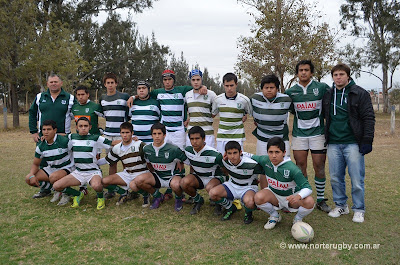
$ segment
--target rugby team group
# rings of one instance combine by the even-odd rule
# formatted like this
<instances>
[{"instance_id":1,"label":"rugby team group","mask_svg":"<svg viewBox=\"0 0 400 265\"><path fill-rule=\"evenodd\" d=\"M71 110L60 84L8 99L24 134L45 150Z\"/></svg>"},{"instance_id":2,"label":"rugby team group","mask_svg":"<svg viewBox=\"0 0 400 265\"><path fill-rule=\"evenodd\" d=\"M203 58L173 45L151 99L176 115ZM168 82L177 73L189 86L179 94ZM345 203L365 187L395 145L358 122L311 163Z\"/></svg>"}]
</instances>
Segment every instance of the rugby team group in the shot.
<instances>
[{"instance_id":1,"label":"rugby team group","mask_svg":"<svg viewBox=\"0 0 400 265\"><path fill-rule=\"evenodd\" d=\"M163 88L151 90L148 81L138 81L137 95L133 96L117 91L118 77L112 73L105 74L102 81L108 92L100 97L99 104L89 100L89 89L82 85L77 87L73 96L62 88L62 80L57 74L49 75L47 82L48 90L37 95L29 110L29 129L36 146L35 155L30 171L25 178L27 184L41 188L32 198L48 197L54 191L51 201L65 206L72 197L72 208L78 207L87 190L87 183L97 192L97 210L105 209L105 200L120 194L117 206L142 196L143 206L157 209L165 201L175 197L174 210L181 211L184 201L194 204L189 214L198 214L205 200L197 190L205 189L208 193L210 204L215 206L214 215L221 215L223 221L229 220L238 209L244 207L244 224L250 224L253 220L253 211L258 208L270 214L264 229L272 229L282 218L278 211L297 212L292 223L300 221L312 212L315 207L334 218L350 212L347 202L345 176L347 167L351 182L353 222L364 223L365 205L364 185L365 171L364 155L372 151L375 117L369 93L355 84L350 75L350 68L345 64L338 64L331 69L333 86L313 80L314 66L310 60L301 60L295 67L298 83L280 94L280 80L273 74L264 76L260 83L260 90L249 98L237 91L238 78L234 73L228 73L223 76L224 93L217 95L202 83L202 72L196 68L188 74L192 86L175 86L175 72L166 69L162 74ZM249 114L253 117L255 127L253 134L257 139L256 155L244 151L243 146L245 139L245 122ZM325 201L325 162L328 155L330 179L335 206L332 210ZM311 153L316 191L315 202L307 176L307 157ZM288 123L289 112L293 114L293 129L290 145ZM103 178L100 166L109 163L109 174ZM219 115L218 131L215 138L213 123L215 115ZM98 116L106 118L106 125L103 131L98 125ZM71 120L76 121L76 133L71 133ZM117 172L117 161L122 161L123 171ZM289 158L292 149L296 164ZM104 148L107 155L103 158L99 158ZM185 173L185 164L189 166L190 172ZM165 194L160 192L160 188L166 188ZM71 187L79 185L79 190Z\"/></svg>"}]
</instances>

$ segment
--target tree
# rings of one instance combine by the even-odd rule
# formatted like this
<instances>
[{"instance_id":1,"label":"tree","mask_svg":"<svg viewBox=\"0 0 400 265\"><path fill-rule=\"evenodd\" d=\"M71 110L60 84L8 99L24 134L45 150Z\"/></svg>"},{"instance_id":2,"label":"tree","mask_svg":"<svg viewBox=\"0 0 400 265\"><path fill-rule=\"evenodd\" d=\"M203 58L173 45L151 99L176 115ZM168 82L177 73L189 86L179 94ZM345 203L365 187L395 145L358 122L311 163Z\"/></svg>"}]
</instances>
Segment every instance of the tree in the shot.
<instances>
[{"instance_id":1,"label":"tree","mask_svg":"<svg viewBox=\"0 0 400 265\"><path fill-rule=\"evenodd\" d=\"M400 62L400 31L399 27L400 19L398 15L400 10L400 3L395 0L348 0L341 7L341 24L344 29L348 28L354 36L367 40L367 44L362 49L364 61L371 69L380 66L382 71L381 79L384 105L383 111L388 112L389 100L388 93L393 85L393 76Z\"/></svg>"},{"instance_id":2,"label":"tree","mask_svg":"<svg viewBox=\"0 0 400 265\"><path fill-rule=\"evenodd\" d=\"M396 83L398 84L395 84L395 87L397 88L393 88L393 90L389 92L390 100L390 104L393 105L399 105L400 103L400 84Z\"/></svg>"},{"instance_id":3,"label":"tree","mask_svg":"<svg viewBox=\"0 0 400 265\"><path fill-rule=\"evenodd\" d=\"M180 58L176 58L174 54L172 55L169 67L171 69L175 72L176 79L175 83L178 85L190 85L190 82L188 76L189 70L189 66L186 60L183 55L183 52L181 52Z\"/></svg>"},{"instance_id":4,"label":"tree","mask_svg":"<svg viewBox=\"0 0 400 265\"><path fill-rule=\"evenodd\" d=\"M238 42L241 52L236 65L241 75L249 75L254 83L258 83L264 75L274 73L278 76L282 84L281 88L282 92L289 86L294 79L294 65L301 59L311 59L314 61L316 68L315 76L320 79L329 72L330 64L334 54L334 38L328 25L324 23L317 25L313 23L315 19L319 18L319 14L314 12L315 6L307 5L304 0L269 0L265 1L257 0L241 0L241 2L254 8L256 13L250 13L255 19L255 24L250 31L255 35L252 37L240 37ZM291 81L285 85L285 78L291 75Z\"/></svg>"}]
</instances>

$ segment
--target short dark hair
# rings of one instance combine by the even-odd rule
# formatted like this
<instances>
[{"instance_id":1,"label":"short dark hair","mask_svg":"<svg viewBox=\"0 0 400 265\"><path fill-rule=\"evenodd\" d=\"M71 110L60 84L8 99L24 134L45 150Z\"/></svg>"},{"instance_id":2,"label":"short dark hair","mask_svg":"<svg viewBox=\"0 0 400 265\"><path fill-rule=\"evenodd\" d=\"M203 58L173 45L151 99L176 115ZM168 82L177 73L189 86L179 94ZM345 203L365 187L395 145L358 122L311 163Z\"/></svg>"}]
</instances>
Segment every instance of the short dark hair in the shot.
<instances>
[{"instance_id":1,"label":"short dark hair","mask_svg":"<svg viewBox=\"0 0 400 265\"><path fill-rule=\"evenodd\" d=\"M336 71L340 71L338 70L345 71L348 76L349 77L350 77L350 73L351 71L350 67L346 64L342 63L340 63L336 65L331 69L331 74L333 77L333 73Z\"/></svg>"},{"instance_id":2,"label":"short dark hair","mask_svg":"<svg viewBox=\"0 0 400 265\"><path fill-rule=\"evenodd\" d=\"M58 128L57 127L57 125L55 121L51 120L45 120L42 125L42 129L44 125L45 126L50 126L54 129Z\"/></svg>"},{"instance_id":3,"label":"short dark hair","mask_svg":"<svg viewBox=\"0 0 400 265\"><path fill-rule=\"evenodd\" d=\"M225 151L226 151L233 149L237 149L240 153L241 149L241 145L236 141L229 141L225 146Z\"/></svg>"},{"instance_id":4,"label":"short dark hair","mask_svg":"<svg viewBox=\"0 0 400 265\"><path fill-rule=\"evenodd\" d=\"M233 73L228 73L224 75L223 78L223 83L228 82L233 80L235 83L236 84L238 83L238 79L236 75Z\"/></svg>"},{"instance_id":5,"label":"short dark hair","mask_svg":"<svg viewBox=\"0 0 400 265\"><path fill-rule=\"evenodd\" d=\"M106 73L103 77L102 82L103 80L103 84L105 84L105 81L108 79L114 79L115 83L119 84L118 83L118 79L116 75L116 74L109 72L111 73Z\"/></svg>"},{"instance_id":6,"label":"short dark hair","mask_svg":"<svg viewBox=\"0 0 400 265\"><path fill-rule=\"evenodd\" d=\"M263 88L265 84L272 83L274 83L277 89L279 90L280 82L278 77L274 74L270 74L265 76L264 76L261 81L261 89Z\"/></svg>"},{"instance_id":7,"label":"short dark hair","mask_svg":"<svg viewBox=\"0 0 400 265\"><path fill-rule=\"evenodd\" d=\"M76 125L77 123L78 125L79 121L83 121L81 120L86 121L89 123L90 126L91 124L90 120L86 117L80 117L76 122Z\"/></svg>"},{"instance_id":8,"label":"short dark hair","mask_svg":"<svg viewBox=\"0 0 400 265\"><path fill-rule=\"evenodd\" d=\"M87 94L89 94L89 91L87 86L83 85L79 85L75 90L75 95L77 92L77 91L81 90L85 90L83 91Z\"/></svg>"},{"instance_id":9,"label":"short dark hair","mask_svg":"<svg viewBox=\"0 0 400 265\"><path fill-rule=\"evenodd\" d=\"M191 135L194 134L199 133L201 138L204 139L205 139L205 131L199 126L193 126L190 130L189 128L188 135L189 139Z\"/></svg>"},{"instance_id":10,"label":"short dark hair","mask_svg":"<svg viewBox=\"0 0 400 265\"><path fill-rule=\"evenodd\" d=\"M283 152L285 152L286 148L284 140L280 137L273 137L269 139L267 143L267 149L268 151L271 146L276 146Z\"/></svg>"},{"instance_id":11,"label":"short dark hair","mask_svg":"<svg viewBox=\"0 0 400 265\"><path fill-rule=\"evenodd\" d=\"M151 132L152 134L155 129L160 129L165 136L166 132L166 128L165 125L160 123L155 123L157 124L152 125L151 130Z\"/></svg>"},{"instance_id":12,"label":"short dark hair","mask_svg":"<svg viewBox=\"0 0 400 265\"><path fill-rule=\"evenodd\" d=\"M47 77L47 82L49 79L50 78L57 77L61 80L59 81L62 81L61 77L57 74L53 73L51 74Z\"/></svg>"},{"instance_id":13,"label":"short dark hair","mask_svg":"<svg viewBox=\"0 0 400 265\"><path fill-rule=\"evenodd\" d=\"M296 69L295 67L296 74L298 74L300 64L301 65L309 65L310 67L311 73L314 73L314 66L312 62L310 61L312 60L303 60L299 61L296 65Z\"/></svg>"},{"instance_id":14,"label":"short dark hair","mask_svg":"<svg viewBox=\"0 0 400 265\"><path fill-rule=\"evenodd\" d=\"M131 123L127 121L125 122L123 122L120 126L120 131L123 129L127 129L131 132L133 132L133 127L132 123Z\"/></svg>"}]
</instances>

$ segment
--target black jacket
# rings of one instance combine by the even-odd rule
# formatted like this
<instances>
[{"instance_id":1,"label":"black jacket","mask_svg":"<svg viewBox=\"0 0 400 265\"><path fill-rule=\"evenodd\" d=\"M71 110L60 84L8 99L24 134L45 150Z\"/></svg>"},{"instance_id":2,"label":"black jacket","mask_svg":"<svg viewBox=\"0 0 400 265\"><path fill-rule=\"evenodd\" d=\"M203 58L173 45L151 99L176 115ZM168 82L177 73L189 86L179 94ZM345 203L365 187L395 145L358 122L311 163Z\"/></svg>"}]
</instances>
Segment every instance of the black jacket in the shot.
<instances>
[{"instance_id":1,"label":"black jacket","mask_svg":"<svg viewBox=\"0 0 400 265\"><path fill-rule=\"evenodd\" d=\"M348 111L350 127L351 127L354 134L355 138L359 145L362 144L372 144L374 136L375 116L372 104L370 95L367 91L362 88L358 86L352 81L345 90L349 89L348 100ZM329 134L331 103L332 96L334 93L334 87L325 93L323 100L322 107L323 114L325 118L325 138L326 140L325 145L327 145L329 138Z\"/></svg>"}]
</instances>

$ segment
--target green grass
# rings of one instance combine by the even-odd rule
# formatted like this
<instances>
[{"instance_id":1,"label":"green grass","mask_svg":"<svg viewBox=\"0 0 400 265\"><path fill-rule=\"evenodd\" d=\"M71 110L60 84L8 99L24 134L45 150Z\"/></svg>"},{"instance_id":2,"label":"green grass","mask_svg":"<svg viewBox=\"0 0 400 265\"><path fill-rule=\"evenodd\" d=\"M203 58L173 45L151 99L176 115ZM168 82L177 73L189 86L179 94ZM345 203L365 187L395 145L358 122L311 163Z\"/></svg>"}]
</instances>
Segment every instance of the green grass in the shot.
<instances>
[{"instance_id":1,"label":"green grass","mask_svg":"<svg viewBox=\"0 0 400 265\"><path fill-rule=\"evenodd\" d=\"M213 208L206 203L197 217L189 215L191 205L185 205L181 213L174 213L172 200L162 204L160 208L152 211L142 208L140 199L121 206L115 206L116 199L109 200L104 211L97 211L95 194L92 190L83 200L80 208L59 207L49 202L51 197L35 200L30 197L38 190L25 184L24 177L29 171L35 146L29 135L26 116L21 116L22 128L0 132L0 183L1 189L0 212L0 264L68 264L93 263L110 264L114 263L137 264L201 264L265 264L272 263L295 264L368 264L372 263L387 264L399 263L399 211L400 165L399 161L400 131L400 121L397 119L397 134L393 136L389 134L390 117L379 113L373 153L366 156L366 202L367 210L365 224L352 223L352 214L335 219L317 210L304 220L314 228L315 233L314 244L359 244L380 244L379 249L362 250L316 249L282 249L279 245L283 242L287 245L297 243L292 237L290 231L293 214L283 214L283 220L273 231L267 231L262 228L269 215L261 211L255 211L255 221L249 225L243 225L243 211L236 212L231 221L223 222L213 215ZM247 121L247 141L245 145L246 151L255 152L255 139L250 133L253 127L252 122ZM333 206L330 183L327 183L326 195L329 199L328 203ZM313 175L310 163L309 168L309 177ZM347 191L350 197L350 184Z\"/></svg>"}]
</instances>

